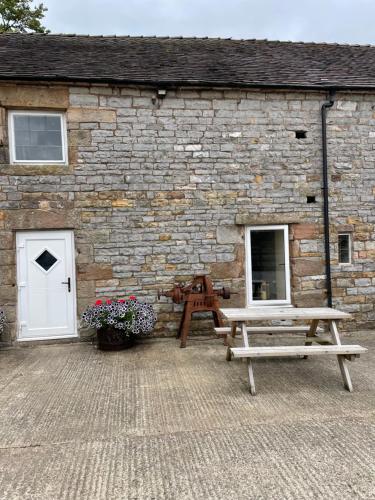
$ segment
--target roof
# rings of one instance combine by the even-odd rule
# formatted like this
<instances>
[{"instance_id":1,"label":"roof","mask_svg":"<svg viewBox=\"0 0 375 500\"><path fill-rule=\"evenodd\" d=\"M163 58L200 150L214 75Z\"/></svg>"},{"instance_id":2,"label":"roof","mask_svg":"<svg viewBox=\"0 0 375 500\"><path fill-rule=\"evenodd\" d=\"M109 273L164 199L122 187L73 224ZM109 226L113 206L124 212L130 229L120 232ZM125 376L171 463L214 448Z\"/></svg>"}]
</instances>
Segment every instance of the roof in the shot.
<instances>
[{"instance_id":1,"label":"roof","mask_svg":"<svg viewBox=\"0 0 375 500\"><path fill-rule=\"evenodd\" d=\"M239 40L212 38L133 37L6 33L0 35L0 80L15 80L74 81L162 85L168 86L183 85L246 87L368 89L375 88L375 46L271 41L263 40Z\"/></svg>"}]
</instances>

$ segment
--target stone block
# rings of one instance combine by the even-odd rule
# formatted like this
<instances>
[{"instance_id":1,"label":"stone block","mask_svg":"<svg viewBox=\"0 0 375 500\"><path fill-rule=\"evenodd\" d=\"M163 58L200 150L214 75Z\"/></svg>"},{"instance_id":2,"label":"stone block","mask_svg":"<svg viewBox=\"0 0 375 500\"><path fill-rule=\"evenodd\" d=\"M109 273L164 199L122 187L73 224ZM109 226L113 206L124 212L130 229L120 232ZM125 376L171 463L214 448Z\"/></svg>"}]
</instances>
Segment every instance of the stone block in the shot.
<instances>
[{"instance_id":1,"label":"stone block","mask_svg":"<svg viewBox=\"0 0 375 500\"><path fill-rule=\"evenodd\" d=\"M215 99L212 101L212 105L213 109L226 110L235 111L237 108L237 100L231 99Z\"/></svg>"},{"instance_id":2,"label":"stone block","mask_svg":"<svg viewBox=\"0 0 375 500\"><path fill-rule=\"evenodd\" d=\"M16 270L15 266L8 265L1 265L0 268L0 280L1 286L6 285L14 285L16 282Z\"/></svg>"},{"instance_id":3,"label":"stone block","mask_svg":"<svg viewBox=\"0 0 375 500\"><path fill-rule=\"evenodd\" d=\"M210 265L210 275L212 279L229 279L238 278L243 276L244 268L243 264L239 262L215 262Z\"/></svg>"},{"instance_id":4,"label":"stone block","mask_svg":"<svg viewBox=\"0 0 375 500\"><path fill-rule=\"evenodd\" d=\"M77 294L80 298L80 299L84 298L88 298L95 297L95 292L96 288L94 280L87 280L78 279L77 284Z\"/></svg>"},{"instance_id":5,"label":"stone block","mask_svg":"<svg viewBox=\"0 0 375 500\"><path fill-rule=\"evenodd\" d=\"M172 237L171 234L160 234L159 236L159 240L162 241L167 241L171 240Z\"/></svg>"},{"instance_id":6,"label":"stone block","mask_svg":"<svg viewBox=\"0 0 375 500\"><path fill-rule=\"evenodd\" d=\"M326 294L324 290L312 290L314 291L298 292L294 293L293 301L294 305L298 307L326 307Z\"/></svg>"},{"instance_id":7,"label":"stone block","mask_svg":"<svg viewBox=\"0 0 375 500\"><path fill-rule=\"evenodd\" d=\"M336 109L342 111L349 111L351 112L356 111L357 107L357 103L353 101L348 101L339 100L336 104Z\"/></svg>"},{"instance_id":8,"label":"stone block","mask_svg":"<svg viewBox=\"0 0 375 500\"><path fill-rule=\"evenodd\" d=\"M82 264L78 266L78 280L87 281L98 280L113 279L113 274L112 265L106 264L96 263L86 264Z\"/></svg>"},{"instance_id":9,"label":"stone block","mask_svg":"<svg viewBox=\"0 0 375 500\"><path fill-rule=\"evenodd\" d=\"M295 258L291 259L292 261L292 273L296 276L316 276L324 274L324 263L321 258L309 257L304 258Z\"/></svg>"},{"instance_id":10,"label":"stone block","mask_svg":"<svg viewBox=\"0 0 375 500\"><path fill-rule=\"evenodd\" d=\"M96 288L112 288L119 287L119 285L120 281L117 279L110 279L106 280L99 280L95 282L95 284Z\"/></svg>"},{"instance_id":11,"label":"stone block","mask_svg":"<svg viewBox=\"0 0 375 500\"><path fill-rule=\"evenodd\" d=\"M371 285L371 279L369 278L358 278L360 279L355 279L354 282L355 286L361 287L366 286L364 287Z\"/></svg>"},{"instance_id":12,"label":"stone block","mask_svg":"<svg viewBox=\"0 0 375 500\"><path fill-rule=\"evenodd\" d=\"M238 106L238 110L243 111L248 111L257 110L261 109L261 104L259 100L255 99L242 99L239 104Z\"/></svg>"},{"instance_id":13,"label":"stone block","mask_svg":"<svg viewBox=\"0 0 375 500\"><path fill-rule=\"evenodd\" d=\"M5 108L0 106L0 146L3 146L7 141L7 137L6 122L7 124L6 117L6 110ZM1 104L1 99L0 102Z\"/></svg>"},{"instance_id":14,"label":"stone block","mask_svg":"<svg viewBox=\"0 0 375 500\"><path fill-rule=\"evenodd\" d=\"M239 226L234 225L228 226L223 226L219 225L217 228L217 243L221 244L240 243L244 240L243 239Z\"/></svg>"},{"instance_id":15,"label":"stone block","mask_svg":"<svg viewBox=\"0 0 375 500\"><path fill-rule=\"evenodd\" d=\"M112 88L108 86L102 85L101 86L95 85L96 86L91 86L89 90L91 95L92 94L108 95L112 95L113 93L113 92Z\"/></svg>"},{"instance_id":16,"label":"stone block","mask_svg":"<svg viewBox=\"0 0 375 500\"><path fill-rule=\"evenodd\" d=\"M319 234L319 226L316 224L304 223L300 223L302 224L296 224L292 226L292 234L294 239L299 240L314 240L318 238Z\"/></svg>"},{"instance_id":17,"label":"stone block","mask_svg":"<svg viewBox=\"0 0 375 500\"><path fill-rule=\"evenodd\" d=\"M72 94L88 94L90 93L90 89L89 84L83 84L79 85L75 85L70 87L69 89L69 93Z\"/></svg>"},{"instance_id":18,"label":"stone block","mask_svg":"<svg viewBox=\"0 0 375 500\"><path fill-rule=\"evenodd\" d=\"M70 146L87 146L91 144L91 135L90 130L82 130L79 129L75 130L70 130L68 133L68 141Z\"/></svg>"},{"instance_id":19,"label":"stone block","mask_svg":"<svg viewBox=\"0 0 375 500\"><path fill-rule=\"evenodd\" d=\"M134 206L134 200L124 199L126 198L122 199L112 200L111 205L112 203L112 207L117 208L133 208Z\"/></svg>"},{"instance_id":20,"label":"stone block","mask_svg":"<svg viewBox=\"0 0 375 500\"><path fill-rule=\"evenodd\" d=\"M109 97L111 98L107 98L107 106L111 107L122 108L130 108L132 105L132 98L130 97Z\"/></svg>"},{"instance_id":21,"label":"stone block","mask_svg":"<svg viewBox=\"0 0 375 500\"><path fill-rule=\"evenodd\" d=\"M2 285L0 288L0 304L1 306L10 305L16 304L17 300L17 287L10 285Z\"/></svg>"},{"instance_id":22,"label":"stone block","mask_svg":"<svg viewBox=\"0 0 375 500\"><path fill-rule=\"evenodd\" d=\"M75 106L82 106L97 107L98 105L98 96L89 94L71 94L70 97L70 105Z\"/></svg>"},{"instance_id":23,"label":"stone block","mask_svg":"<svg viewBox=\"0 0 375 500\"><path fill-rule=\"evenodd\" d=\"M0 231L0 249L5 250L9 250L13 248L15 248L15 237L13 232L6 232L2 231L1 233ZM3 219L1 218L1 214L3 214L5 219L5 216L4 212L0 212L0 224ZM1 279L0 282L1 284Z\"/></svg>"},{"instance_id":24,"label":"stone block","mask_svg":"<svg viewBox=\"0 0 375 500\"><path fill-rule=\"evenodd\" d=\"M78 240L75 245L76 249L76 263L79 264L86 264L91 263L93 262L94 254L94 249L93 244L89 244L81 241L82 240Z\"/></svg>"},{"instance_id":25,"label":"stone block","mask_svg":"<svg viewBox=\"0 0 375 500\"><path fill-rule=\"evenodd\" d=\"M71 122L85 123L86 122L115 122L116 118L116 111L107 109L80 108L76 108L70 107L67 113L68 124Z\"/></svg>"}]
</instances>

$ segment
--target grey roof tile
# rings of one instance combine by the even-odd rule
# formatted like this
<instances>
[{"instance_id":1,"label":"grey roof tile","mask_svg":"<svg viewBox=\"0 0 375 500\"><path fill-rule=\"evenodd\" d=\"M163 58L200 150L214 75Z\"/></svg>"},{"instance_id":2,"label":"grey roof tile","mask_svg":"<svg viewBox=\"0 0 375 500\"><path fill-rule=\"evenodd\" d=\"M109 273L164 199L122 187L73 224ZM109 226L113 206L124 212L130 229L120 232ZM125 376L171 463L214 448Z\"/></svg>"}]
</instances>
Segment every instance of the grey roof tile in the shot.
<instances>
[{"instance_id":1,"label":"grey roof tile","mask_svg":"<svg viewBox=\"0 0 375 500\"><path fill-rule=\"evenodd\" d=\"M0 79L63 81L83 81L170 85L247 86L305 87L312 88L375 88L375 46L271 41L263 40L240 40L209 38L130 37L116 36L93 36L62 34L0 34Z\"/></svg>"}]
</instances>

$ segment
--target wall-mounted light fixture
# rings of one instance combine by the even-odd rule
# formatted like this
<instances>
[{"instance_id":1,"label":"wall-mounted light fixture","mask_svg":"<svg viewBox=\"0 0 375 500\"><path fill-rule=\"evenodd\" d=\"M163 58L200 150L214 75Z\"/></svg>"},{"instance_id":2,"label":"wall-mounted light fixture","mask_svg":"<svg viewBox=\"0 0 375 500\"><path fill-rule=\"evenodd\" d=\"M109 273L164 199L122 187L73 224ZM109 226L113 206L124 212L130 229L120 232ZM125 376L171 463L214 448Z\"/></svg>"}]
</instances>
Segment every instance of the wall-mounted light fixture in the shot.
<instances>
[{"instance_id":1,"label":"wall-mounted light fixture","mask_svg":"<svg viewBox=\"0 0 375 500\"><path fill-rule=\"evenodd\" d=\"M167 94L167 90L165 89L159 89L158 88L157 93L158 98L163 99L166 95Z\"/></svg>"},{"instance_id":2,"label":"wall-mounted light fixture","mask_svg":"<svg viewBox=\"0 0 375 500\"><path fill-rule=\"evenodd\" d=\"M154 106L156 106L157 109L160 108L161 102L166 96L167 92L167 90L165 89L157 89L155 94L153 95L151 99Z\"/></svg>"}]
</instances>

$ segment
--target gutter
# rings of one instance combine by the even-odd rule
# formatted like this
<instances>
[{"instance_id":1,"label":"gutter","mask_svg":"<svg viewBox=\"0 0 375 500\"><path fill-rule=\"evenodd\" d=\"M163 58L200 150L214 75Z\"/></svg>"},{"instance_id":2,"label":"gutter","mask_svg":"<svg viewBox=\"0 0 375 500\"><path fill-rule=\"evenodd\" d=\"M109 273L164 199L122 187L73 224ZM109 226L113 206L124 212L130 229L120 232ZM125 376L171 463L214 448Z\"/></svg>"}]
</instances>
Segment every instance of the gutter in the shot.
<instances>
[{"instance_id":1,"label":"gutter","mask_svg":"<svg viewBox=\"0 0 375 500\"><path fill-rule=\"evenodd\" d=\"M323 206L324 228L325 259L326 288L327 292L327 303L328 307L332 308L332 291L331 268L330 243L329 210L329 193L328 174L327 139L327 124L326 122L327 110L333 106L335 97L335 91L330 89L328 101L322 104L321 111L322 137L322 166L323 188Z\"/></svg>"},{"instance_id":2,"label":"gutter","mask_svg":"<svg viewBox=\"0 0 375 500\"><path fill-rule=\"evenodd\" d=\"M277 83L251 82L227 81L175 80L152 80L104 77L89 76L85 77L75 75L69 76L57 75L40 75L36 76L28 75L14 75L0 74L0 81L7 82L45 82L78 84L83 83L144 86L173 89L183 87L221 88L226 89L237 88L286 90L305 91L327 91L331 92L335 91L374 92L375 85L349 85L333 83L311 84L289 83Z\"/></svg>"}]
</instances>

